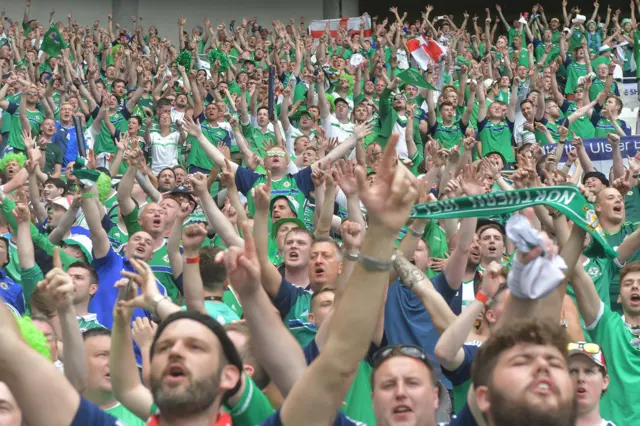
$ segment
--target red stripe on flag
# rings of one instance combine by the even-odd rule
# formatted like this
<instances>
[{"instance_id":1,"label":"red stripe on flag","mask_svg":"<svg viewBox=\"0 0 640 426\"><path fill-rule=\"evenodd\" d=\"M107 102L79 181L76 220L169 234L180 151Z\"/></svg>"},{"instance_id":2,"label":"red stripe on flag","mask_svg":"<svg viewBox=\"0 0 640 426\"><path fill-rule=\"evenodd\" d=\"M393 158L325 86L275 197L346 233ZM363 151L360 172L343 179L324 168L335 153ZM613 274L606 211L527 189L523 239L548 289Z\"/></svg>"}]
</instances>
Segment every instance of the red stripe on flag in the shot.
<instances>
[{"instance_id":1,"label":"red stripe on flag","mask_svg":"<svg viewBox=\"0 0 640 426\"><path fill-rule=\"evenodd\" d=\"M312 37L313 38L320 38L325 35L325 31L323 30L313 30L309 33ZM371 29L365 29L364 32L364 36L365 38L369 38L371 37L373 33ZM331 31L331 34L332 38L336 38L338 36L338 32L334 30L335 31ZM354 30L350 31L351 35L355 34L359 34L361 32L358 30Z\"/></svg>"}]
</instances>

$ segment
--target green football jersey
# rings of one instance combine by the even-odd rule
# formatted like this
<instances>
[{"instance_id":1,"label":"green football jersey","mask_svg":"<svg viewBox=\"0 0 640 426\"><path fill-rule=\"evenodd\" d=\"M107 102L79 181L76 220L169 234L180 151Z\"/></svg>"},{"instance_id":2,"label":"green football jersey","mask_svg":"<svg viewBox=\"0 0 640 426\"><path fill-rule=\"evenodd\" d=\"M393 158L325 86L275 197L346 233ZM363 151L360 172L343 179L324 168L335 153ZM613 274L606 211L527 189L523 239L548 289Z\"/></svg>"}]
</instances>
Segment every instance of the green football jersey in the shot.
<instances>
[{"instance_id":1,"label":"green football jersey","mask_svg":"<svg viewBox=\"0 0 640 426\"><path fill-rule=\"evenodd\" d=\"M98 155L102 153L108 153L115 154L117 150L115 143L109 130L106 124L103 121L100 126L100 130L95 140L94 149L95 154ZM128 119L119 111L110 115L109 118L110 123L118 130L123 133L126 133L128 128Z\"/></svg>"},{"instance_id":2,"label":"green football jersey","mask_svg":"<svg viewBox=\"0 0 640 426\"><path fill-rule=\"evenodd\" d=\"M110 408L103 410L107 413L119 420L125 426L144 426L145 422L134 414L121 404L117 403L118 404Z\"/></svg>"},{"instance_id":3,"label":"green football jersey","mask_svg":"<svg viewBox=\"0 0 640 426\"><path fill-rule=\"evenodd\" d=\"M482 144L482 156L484 156L490 152L498 152L502 154L506 161L506 162L511 163L515 162L515 158L511 142L513 131L513 123L506 120L497 123L493 123L491 120L486 119L478 124L480 140Z\"/></svg>"},{"instance_id":4,"label":"green football jersey","mask_svg":"<svg viewBox=\"0 0 640 426\"><path fill-rule=\"evenodd\" d=\"M77 316L76 318L81 332L84 332L90 329L101 328L107 328L100 324L97 319L97 315L93 313L88 314L83 316Z\"/></svg>"},{"instance_id":5,"label":"green football jersey","mask_svg":"<svg viewBox=\"0 0 640 426\"><path fill-rule=\"evenodd\" d=\"M22 132L23 132L19 109L17 109L11 117L11 128L8 140L8 146L12 146L14 150L21 151L25 151L26 149L23 139ZM38 135L40 134L40 127L44 119L44 115L39 111L31 111L27 109L25 113L30 124L33 139L36 140Z\"/></svg>"},{"instance_id":6,"label":"green football jersey","mask_svg":"<svg viewBox=\"0 0 640 426\"><path fill-rule=\"evenodd\" d=\"M233 407L225 404L225 408L232 417L233 426L254 426L262 423L268 417L275 412L269 401L262 391L257 387L255 383L248 375L244 374L245 380L245 388L238 402Z\"/></svg>"},{"instance_id":7,"label":"green football jersey","mask_svg":"<svg viewBox=\"0 0 640 426\"><path fill-rule=\"evenodd\" d=\"M617 232L609 233L604 230L604 236L606 241L612 248L617 249L625 238L636 230L638 226L638 223L628 222L624 222ZM610 303L611 309L617 312L622 312L622 306L616 302L620 293L620 276L617 272L611 282L609 290L610 296ZM626 262L628 263L634 261L640 260L640 249Z\"/></svg>"},{"instance_id":8,"label":"green football jersey","mask_svg":"<svg viewBox=\"0 0 640 426\"><path fill-rule=\"evenodd\" d=\"M166 238L162 245L154 251L154 256L148 263L151 269L154 273L157 279L167 290L167 294L175 304L181 296L179 290L173 278L172 270L169 262L169 258L167 250L167 242Z\"/></svg>"}]
</instances>

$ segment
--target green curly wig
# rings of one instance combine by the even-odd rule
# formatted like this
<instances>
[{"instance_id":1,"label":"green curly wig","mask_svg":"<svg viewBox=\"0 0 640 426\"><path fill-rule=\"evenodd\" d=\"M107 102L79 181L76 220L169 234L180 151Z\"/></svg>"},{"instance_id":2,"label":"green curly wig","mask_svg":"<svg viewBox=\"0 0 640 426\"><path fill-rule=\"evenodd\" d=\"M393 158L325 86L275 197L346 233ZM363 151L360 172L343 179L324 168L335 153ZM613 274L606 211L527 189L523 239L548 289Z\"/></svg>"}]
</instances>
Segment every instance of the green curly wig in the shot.
<instances>
[{"instance_id":1,"label":"green curly wig","mask_svg":"<svg viewBox=\"0 0 640 426\"><path fill-rule=\"evenodd\" d=\"M175 61L178 65L182 65L185 69L187 73L189 72L191 68L192 59L192 55L188 50L184 50L176 57Z\"/></svg>"},{"instance_id":2,"label":"green curly wig","mask_svg":"<svg viewBox=\"0 0 640 426\"><path fill-rule=\"evenodd\" d=\"M111 193L112 189L112 185L111 178L106 174L101 172L99 177L96 182L97 187L98 191L98 198L101 204L105 203Z\"/></svg>"},{"instance_id":3,"label":"green curly wig","mask_svg":"<svg viewBox=\"0 0 640 426\"><path fill-rule=\"evenodd\" d=\"M11 153L6 154L0 161L0 171L4 172L4 171L6 167L9 162L14 161L18 162L20 168L24 167L24 163L25 163L27 159L25 155L23 154L11 152Z\"/></svg>"},{"instance_id":4,"label":"green curly wig","mask_svg":"<svg viewBox=\"0 0 640 426\"><path fill-rule=\"evenodd\" d=\"M51 356L49 344L47 343L47 339L44 334L38 329L29 317L23 317L21 318L17 318L17 322L21 332L22 336L27 344L36 351L45 357L46 359L51 360Z\"/></svg>"}]
</instances>

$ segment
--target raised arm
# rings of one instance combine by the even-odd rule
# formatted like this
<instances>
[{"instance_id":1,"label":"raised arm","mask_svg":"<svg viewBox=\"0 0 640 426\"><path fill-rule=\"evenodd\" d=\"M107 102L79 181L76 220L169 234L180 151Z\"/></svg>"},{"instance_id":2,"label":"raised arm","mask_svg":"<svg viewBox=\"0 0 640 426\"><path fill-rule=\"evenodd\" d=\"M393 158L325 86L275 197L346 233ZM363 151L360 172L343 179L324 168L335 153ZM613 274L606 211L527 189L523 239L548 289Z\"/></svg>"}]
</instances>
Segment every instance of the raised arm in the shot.
<instances>
[{"instance_id":1,"label":"raised arm","mask_svg":"<svg viewBox=\"0 0 640 426\"><path fill-rule=\"evenodd\" d=\"M97 196L97 190L94 188L83 188L82 207L89 229L93 246L93 254L95 259L99 259L105 257L109 251L110 247L110 243L106 232L102 226L101 221L103 214L100 213L98 206L93 198Z\"/></svg>"},{"instance_id":2,"label":"raised arm","mask_svg":"<svg viewBox=\"0 0 640 426\"><path fill-rule=\"evenodd\" d=\"M362 262L355 267L348 286L334 313L327 341L321 353L296 383L281 409L282 424L326 424L332 421L340 407L359 363L367 351L378 325L371 317L372 312L380 312L383 306L388 275L388 270L373 268ZM398 135L394 134L387 145L375 183L369 188L366 182L366 169L359 167L357 173L360 196L367 209L370 224L359 258L373 260L389 269L395 240L399 231L406 221L417 194L415 177L405 174L405 169L394 167ZM313 383L314 395L309 394L308 389Z\"/></svg>"},{"instance_id":3,"label":"raised arm","mask_svg":"<svg viewBox=\"0 0 640 426\"><path fill-rule=\"evenodd\" d=\"M485 309L490 309L490 301L482 301L485 296L491 300L496 293L500 284L500 270L501 266L496 262L492 262L488 267L483 277L479 296L468 306L463 311L447 329L441 335L437 343L434 351L436 357L445 370L453 371L459 368L464 361L464 351L462 347L474 326L478 316L485 313Z\"/></svg>"}]
</instances>

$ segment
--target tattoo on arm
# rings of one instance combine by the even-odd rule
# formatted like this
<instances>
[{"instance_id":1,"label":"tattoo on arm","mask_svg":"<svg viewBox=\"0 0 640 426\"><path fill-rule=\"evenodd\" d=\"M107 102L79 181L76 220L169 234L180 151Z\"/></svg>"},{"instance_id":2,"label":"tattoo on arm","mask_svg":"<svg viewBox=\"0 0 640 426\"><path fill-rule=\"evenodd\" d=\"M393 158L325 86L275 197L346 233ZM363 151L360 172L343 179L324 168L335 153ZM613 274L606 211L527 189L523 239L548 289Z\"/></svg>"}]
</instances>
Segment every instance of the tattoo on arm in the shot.
<instances>
[{"instance_id":1,"label":"tattoo on arm","mask_svg":"<svg viewBox=\"0 0 640 426\"><path fill-rule=\"evenodd\" d=\"M414 285L420 281L426 278L425 274L422 272L414 265L403 255L401 253L397 252L395 257L393 261L393 265L400 279L401 283L410 289L413 289Z\"/></svg>"}]
</instances>

